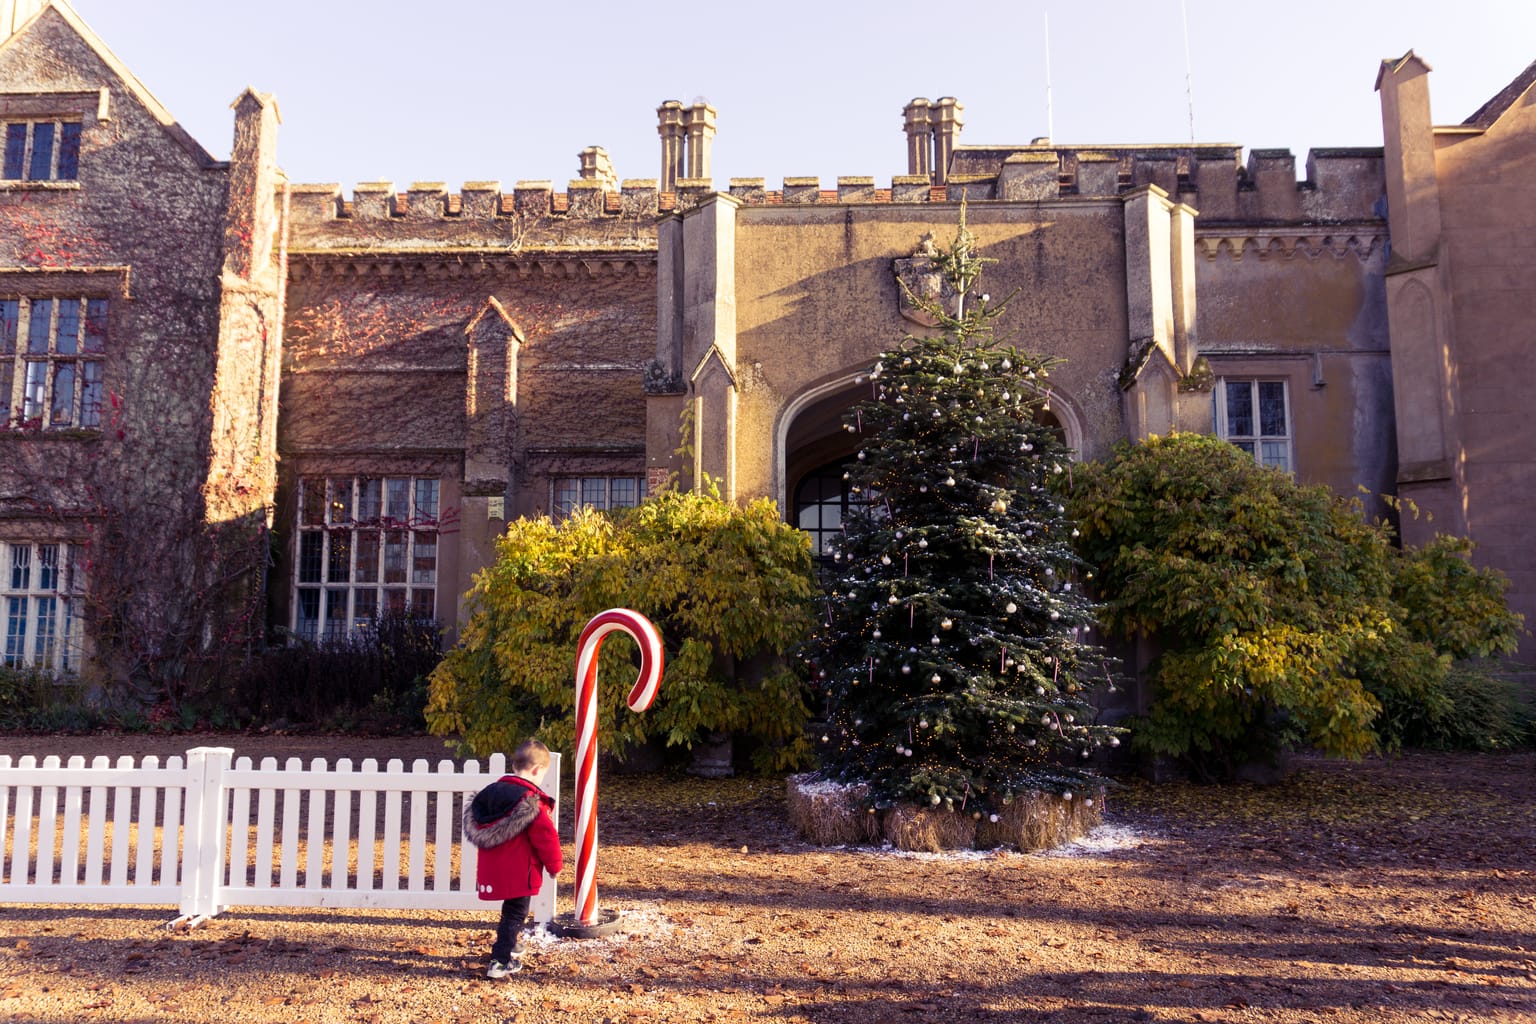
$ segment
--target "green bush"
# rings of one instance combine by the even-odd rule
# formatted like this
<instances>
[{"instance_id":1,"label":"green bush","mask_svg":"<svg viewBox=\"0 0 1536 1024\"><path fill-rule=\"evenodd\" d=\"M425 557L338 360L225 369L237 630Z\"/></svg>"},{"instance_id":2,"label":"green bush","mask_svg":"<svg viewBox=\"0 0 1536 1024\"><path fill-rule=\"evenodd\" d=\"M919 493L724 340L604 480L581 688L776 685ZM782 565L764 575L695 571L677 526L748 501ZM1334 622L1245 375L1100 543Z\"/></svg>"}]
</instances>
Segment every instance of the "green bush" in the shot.
<instances>
[{"instance_id":1,"label":"green bush","mask_svg":"<svg viewBox=\"0 0 1536 1024\"><path fill-rule=\"evenodd\" d=\"M786 768L805 762L806 695L786 656L809 633L814 580L806 535L781 521L773 503L762 499L741 508L711 495L664 492L630 510L609 514L582 510L557 524L546 518L513 521L499 541L497 561L477 575L468 600L472 613L459 642L433 674L426 718L432 733L456 736L477 755L511 749L526 736L536 735L560 750L573 743L574 664L579 633L592 616L611 607L628 607L648 617L662 633L666 650L665 673L654 706L643 714L629 713L624 700L634 682L633 645L621 639L602 645L598 731L603 748L621 758L626 750L653 739L688 748L714 734L734 734L757 746L753 758L763 768Z\"/></svg>"},{"instance_id":2,"label":"green bush","mask_svg":"<svg viewBox=\"0 0 1536 1024\"><path fill-rule=\"evenodd\" d=\"M1448 682L1454 660L1514 651L1522 624L1504 605L1502 576L1470 565L1468 542L1443 538L1422 549L1399 552L1388 526L1364 522L1358 501L1344 501L1322 487L1299 485L1286 473L1259 466L1241 450L1212 436L1179 434L1119 446L1109 459L1082 467L1076 475L1071 511L1081 523L1080 553L1100 570L1096 583L1107 627L1124 635L1150 635L1161 653L1149 670L1152 710L1132 736L1142 750L1181 759L1199 774L1224 777L1241 765L1303 744L1350 757L1402 742L1449 716L1465 692Z\"/></svg>"}]
</instances>

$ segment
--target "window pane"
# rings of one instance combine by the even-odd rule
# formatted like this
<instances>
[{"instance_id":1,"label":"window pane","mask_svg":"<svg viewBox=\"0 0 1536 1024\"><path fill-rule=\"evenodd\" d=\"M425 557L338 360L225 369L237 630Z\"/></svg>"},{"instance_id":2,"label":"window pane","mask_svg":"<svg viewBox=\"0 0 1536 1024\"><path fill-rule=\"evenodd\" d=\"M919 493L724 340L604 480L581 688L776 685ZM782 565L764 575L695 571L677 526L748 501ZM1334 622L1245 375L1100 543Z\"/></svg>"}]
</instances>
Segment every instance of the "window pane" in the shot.
<instances>
[{"instance_id":1,"label":"window pane","mask_svg":"<svg viewBox=\"0 0 1536 1024\"><path fill-rule=\"evenodd\" d=\"M103 395L103 364L98 361L88 361L81 364L82 380L82 404L79 425L83 427L100 427L101 418Z\"/></svg>"},{"instance_id":2,"label":"window pane","mask_svg":"<svg viewBox=\"0 0 1536 1024\"><path fill-rule=\"evenodd\" d=\"M556 517L562 517L571 513L577 505L579 490L579 482L573 479L557 480L555 488L554 513Z\"/></svg>"},{"instance_id":3,"label":"window pane","mask_svg":"<svg viewBox=\"0 0 1536 1024\"><path fill-rule=\"evenodd\" d=\"M55 591L59 589L58 561L59 549L57 544L38 545L38 589L44 591Z\"/></svg>"},{"instance_id":4,"label":"window pane","mask_svg":"<svg viewBox=\"0 0 1536 1024\"><path fill-rule=\"evenodd\" d=\"M352 496L353 481L349 476L340 478L331 478L328 482L330 497L330 522L334 524L346 524L352 521Z\"/></svg>"},{"instance_id":5,"label":"window pane","mask_svg":"<svg viewBox=\"0 0 1536 1024\"><path fill-rule=\"evenodd\" d=\"M359 531L356 535L356 556L354 581L358 583L376 583L379 579L379 564L381 549L381 539L378 531Z\"/></svg>"},{"instance_id":6,"label":"window pane","mask_svg":"<svg viewBox=\"0 0 1536 1024\"><path fill-rule=\"evenodd\" d=\"M8 180L18 180L22 178L28 125L24 123L11 123L6 126L6 134L3 177Z\"/></svg>"},{"instance_id":7,"label":"window pane","mask_svg":"<svg viewBox=\"0 0 1536 1024\"><path fill-rule=\"evenodd\" d=\"M28 178L35 180L46 180L50 178L53 153L54 133L55 125L50 122L38 122L33 124L32 152Z\"/></svg>"},{"instance_id":8,"label":"window pane","mask_svg":"<svg viewBox=\"0 0 1536 1024\"><path fill-rule=\"evenodd\" d=\"M439 482L435 480L416 480L416 495L415 524L434 524L438 518L439 508Z\"/></svg>"},{"instance_id":9,"label":"window pane","mask_svg":"<svg viewBox=\"0 0 1536 1024\"><path fill-rule=\"evenodd\" d=\"M103 299L92 299L87 301L84 337L84 351L89 354L101 353L105 351L105 343L107 328L107 316L108 302Z\"/></svg>"},{"instance_id":10,"label":"window pane","mask_svg":"<svg viewBox=\"0 0 1536 1024\"><path fill-rule=\"evenodd\" d=\"M59 363L56 368L53 386L51 424L55 426L66 426L72 424L74 420L73 414L75 381L75 367L73 363Z\"/></svg>"},{"instance_id":11,"label":"window pane","mask_svg":"<svg viewBox=\"0 0 1536 1024\"><path fill-rule=\"evenodd\" d=\"M318 526L324 524L325 498L324 481L320 478L303 478L300 482L300 524L306 526Z\"/></svg>"},{"instance_id":12,"label":"window pane","mask_svg":"<svg viewBox=\"0 0 1536 1024\"><path fill-rule=\"evenodd\" d=\"M58 161L57 180L75 180L78 175L78 160L82 125L76 122L62 124Z\"/></svg>"},{"instance_id":13,"label":"window pane","mask_svg":"<svg viewBox=\"0 0 1536 1024\"><path fill-rule=\"evenodd\" d=\"M36 627L33 651L33 663L52 668L55 654L55 628L58 602L56 597L43 597L36 600Z\"/></svg>"},{"instance_id":14,"label":"window pane","mask_svg":"<svg viewBox=\"0 0 1536 1024\"><path fill-rule=\"evenodd\" d=\"M407 534L403 531L390 531L385 535L384 558L384 583L406 583Z\"/></svg>"},{"instance_id":15,"label":"window pane","mask_svg":"<svg viewBox=\"0 0 1536 1024\"><path fill-rule=\"evenodd\" d=\"M415 535L411 583L435 583L437 563L437 537L436 533L418 532Z\"/></svg>"},{"instance_id":16,"label":"window pane","mask_svg":"<svg viewBox=\"0 0 1536 1024\"><path fill-rule=\"evenodd\" d=\"M297 592L296 631L300 637L309 640L317 640L319 619L320 591L316 589L302 589Z\"/></svg>"},{"instance_id":17,"label":"window pane","mask_svg":"<svg viewBox=\"0 0 1536 1024\"><path fill-rule=\"evenodd\" d=\"M1266 466L1274 466L1289 471L1289 444L1284 441L1263 441L1261 444L1259 461Z\"/></svg>"},{"instance_id":18,"label":"window pane","mask_svg":"<svg viewBox=\"0 0 1536 1024\"><path fill-rule=\"evenodd\" d=\"M23 544L11 546L11 590L24 591L30 589L30 571L32 551L30 545Z\"/></svg>"},{"instance_id":19,"label":"window pane","mask_svg":"<svg viewBox=\"0 0 1536 1024\"><path fill-rule=\"evenodd\" d=\"M31 354L44 354L48 353L49 334L52 312L52 300L41 300L35 299L30 302L29 329L27 351Z\"/></svg>"},{"instance_id":20,"label":"window pane","mask_svg":"<svg viewBox=\"0 0 1536 1024\"><path fill-rule=\"evenodd\" d=\"M1285 408L1285 387L1283 381L1260 381L1258 385L1260 417L1260 431L1263 436L1287 436Z\"/></svg>"},{"instance_id":21,"label":"window pane","mask_svg":"<svg viewBox=\"0 0 1536 1024\"><path fill-rule=\"evenodd\" d=\"M356 518L360 523L369 524L377 522L383 514L383 497L382 480L375 478L361 478L358 485L358 505Z\"/></svg>"},{"instance_id":22,"label":"window pane","mask_svg":"<svg viewBox=\"0 0 1536 1024\"><path fill-rule=\"evenodd\" d=\"M41 418L44 412L48 363L42 361L27 362L23 396L24 400L23 418L27 420L36 420Z\"/></svg>"},{"instance_id":23,"label":"window pane","mask_svg":"<svg viewBox=\"0 0 1536 1024\"><path fill-rule=\"evenodd\" d=\"M1227 436L1232 437L1250 437L1254 435L1253 402L1251 383L1247 381L1241 382L1228 382L1225 387L1226 393L1226 418Z\"/></svg>"},{"instance_id":24,"label":"window pane","mask_svg":"<svg viewBox=\"0 0 1536 1024\"><path fill-rule=\"evenodd\" d=\"M324 534L318 531L304 531L299 534L298 583L317 583L321 581L321 570L323 555L323 542Z\"/></svg>"},{"instance_id":25,"label":"window pane","mask_svg":"<svg viewBox=\"0 0 1536 1024\"><path fill-rule=\"evenodd\" d=\"M325 639L337 639L345 636L347 628L348 604L348 592L344 590L326 590Z\"/></svg>"},{"instance_id":26,"label":"window pane","mask_svg":"<svg viewBox=\"0 0 1536 1024\"><path fill-rule=\"evenodd\" d=\"M638 502L637 494L638 490L636 479L631 478L615 478L610 485L610 495L611 507L634 507Z\"/></svg>"},{"instance_id":27,"label":"window pane","mask_svg":"<svg viewBox=\"0 0 1536 1024\"><path fill-rule=\"evenodd\" d=\"M401 478L391 478L386 481L386 503L385 514L393 523L403 525L409 521L411 514L409 504L410 480Z\"/></svg>"},{"instance_id":28,"label":"window pane","mask_svg":"<svg viewBox=\"0 0 1536 1024\"><path fill-rule=\"evenodd\" d=\"M10 665L17 665L23 662L27 617L27 607L28 599L23 597L10 597L7 602L7 618L5 652L5 664Z\"/></svg>"},{"instance_id":29,"label":"window pane","mask_svg":"<svg viewBox=\"0 0 1536 1024\"><path fill-rule=\"evenodd\" d=\"M363 627L372 625L377 619L378 594L375 589L357 589L353 593L354 606L353 611L354 627Z\"/></svg>"},{"instance_id":30,"label":"window pane","mask_svg":"<svg viewBox=\"0 0 1536 1024\"><path fill-rule=\"evenodd\" d=\"M73 299L61 299L57 301L58 313L55 331L55 353L63 355L75 355L78 351L80 320L80 301Z\"/></svg>"},{"instance_id":31,"label":"window pane","mask_svg":"<svg viewBox=\"0 0 1536 1024\"><path fill-rule=\"evenodd\" d=\"M345 530L334 530L329 533L329 554L327 565L326 582L336 582L345 583L349 581L351 569L350 564L352 534Z\"/></svg>"},{"instance_id":32,"label":"window pane","mask_svg":"<svg viewBox=\"0 0 1536 1024\"><path fill-rule=\"evenodd\" d=\"M19 300L13 299L0 299L0 354L15 354L18 335Z\"/></svg>"},{"instance_id":33,"label":"window pane","mask_svg":"<svg viewBox=\"0 0 1536 1024\"><path fill-rule=\"evenodd\" d=\"M584 478L581 482L581 504L599 509L607 508L606 493L607 480L603 478Z\"/></svg>"},{"instance_id":34,"label":"window pane","mask_svg":"<svg viewBox=\"0 0 1536 1024\"><path fill-rule=\"evenodd\" d=\"M12 395L14 387L14 365L11 360L0 358L0 426L8 425L12 418Z\"/></svg>"},{"instance_id":35,"label":"window pane","mask_svg":"<svg viewBox=\"0 0 1536 1024\"><path fill-rule=\"evenodd\" d=\"M400 617L405 614L406 604L406 592L402 589L389 589L384 592L384 615L394 617Z\"/></svg>"},{"instance_id":36,"label":"window pane","mask_svg":"<svg viewBox=\"0 0 1536 1024\"><path fill-rule=\"evenodd\" d=\"M1255 450L1255 446L1253 441L1233 441L1232 443L1241 450L1253 456Z\"/></svg>"},{"instance_id":37,"label":"window pane","mask_svg":"<svg viewBox=\"0 0 1536 1024\"><path fill-rule=\"evenodd\" d=\"M412 589L411 594L411 605L410 612L412 618L430 620L435 619L435 591L428 589Z\"/></svg>"}]
</instances>

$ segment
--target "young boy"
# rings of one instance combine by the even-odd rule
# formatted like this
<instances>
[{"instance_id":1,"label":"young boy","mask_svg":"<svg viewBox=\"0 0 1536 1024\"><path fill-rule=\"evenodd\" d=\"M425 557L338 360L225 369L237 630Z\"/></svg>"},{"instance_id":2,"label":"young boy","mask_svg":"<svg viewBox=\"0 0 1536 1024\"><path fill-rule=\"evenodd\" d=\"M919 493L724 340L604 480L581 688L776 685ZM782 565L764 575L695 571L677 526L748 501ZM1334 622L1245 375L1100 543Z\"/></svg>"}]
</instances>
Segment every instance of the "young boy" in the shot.
<instances>
[{"instance_id":1,"label":"young boy","mask_svg":"<svg viewBox=\"0 0 1536 1024\"><path fill-rule=\"evenodd\" d=\"M501 915L486 977L497 980L520 970L523 950L520 933L529 909L530 898L540 890L545 872L557 876L562 868L562 852L556 828L550 814L555 802L540 788L550 763L549 749L541 742L531 739L518 748L512 759L513 772L479 791L464 812L464 837L480 849L476 874L477 893L482 900L502 900Z\"/></svg>"}]
</instances>

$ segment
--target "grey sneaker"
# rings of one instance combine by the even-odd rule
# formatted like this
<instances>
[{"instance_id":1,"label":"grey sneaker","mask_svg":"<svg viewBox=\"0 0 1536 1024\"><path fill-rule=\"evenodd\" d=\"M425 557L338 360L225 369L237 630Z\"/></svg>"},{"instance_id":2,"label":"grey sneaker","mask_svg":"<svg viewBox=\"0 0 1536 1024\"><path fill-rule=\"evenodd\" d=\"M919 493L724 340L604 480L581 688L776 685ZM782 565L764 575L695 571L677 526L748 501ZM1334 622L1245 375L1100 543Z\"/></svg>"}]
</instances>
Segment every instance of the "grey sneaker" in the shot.
<instances>
[{"instance_id":1,"label":"grey sneaker","mask_svg":"<svg viewBox=\"0 0 1536 1024\"><path fill-rule=\"evenodd\" d=\"M501 979L518 972L522 969L521 958L514 955L506 962L495 960L490 961L486 973L487 979Z\"/></svg>"}]
</instances>

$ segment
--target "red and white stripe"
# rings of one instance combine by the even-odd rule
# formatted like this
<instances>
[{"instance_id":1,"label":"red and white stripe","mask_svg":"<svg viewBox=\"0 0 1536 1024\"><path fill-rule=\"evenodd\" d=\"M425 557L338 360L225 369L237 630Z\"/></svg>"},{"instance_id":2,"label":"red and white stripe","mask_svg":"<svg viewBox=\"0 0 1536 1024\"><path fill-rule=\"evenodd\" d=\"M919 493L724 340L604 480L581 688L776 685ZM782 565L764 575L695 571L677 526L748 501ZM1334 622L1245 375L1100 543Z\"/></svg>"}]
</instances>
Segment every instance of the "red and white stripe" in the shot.
<instances>
[{"instance_id":1,"label":"red and white stripe","mask_svg":"<svg viewBox=\"0 0 1536 1024\"><path fill-rule=\"evenodd\" d=\"M576 665L576 815L575 920L582 925L596 924L598 912L596 869L598 835L596 807L597 785L598 653L604 637L617 630L628 634L641 649L640 674L626 701L633 712L645 711L655 699L663 671L663 649L660 633L646 617L629 609L609 609L590 619L580 635Z\"/></svg>"}]
</instances>

